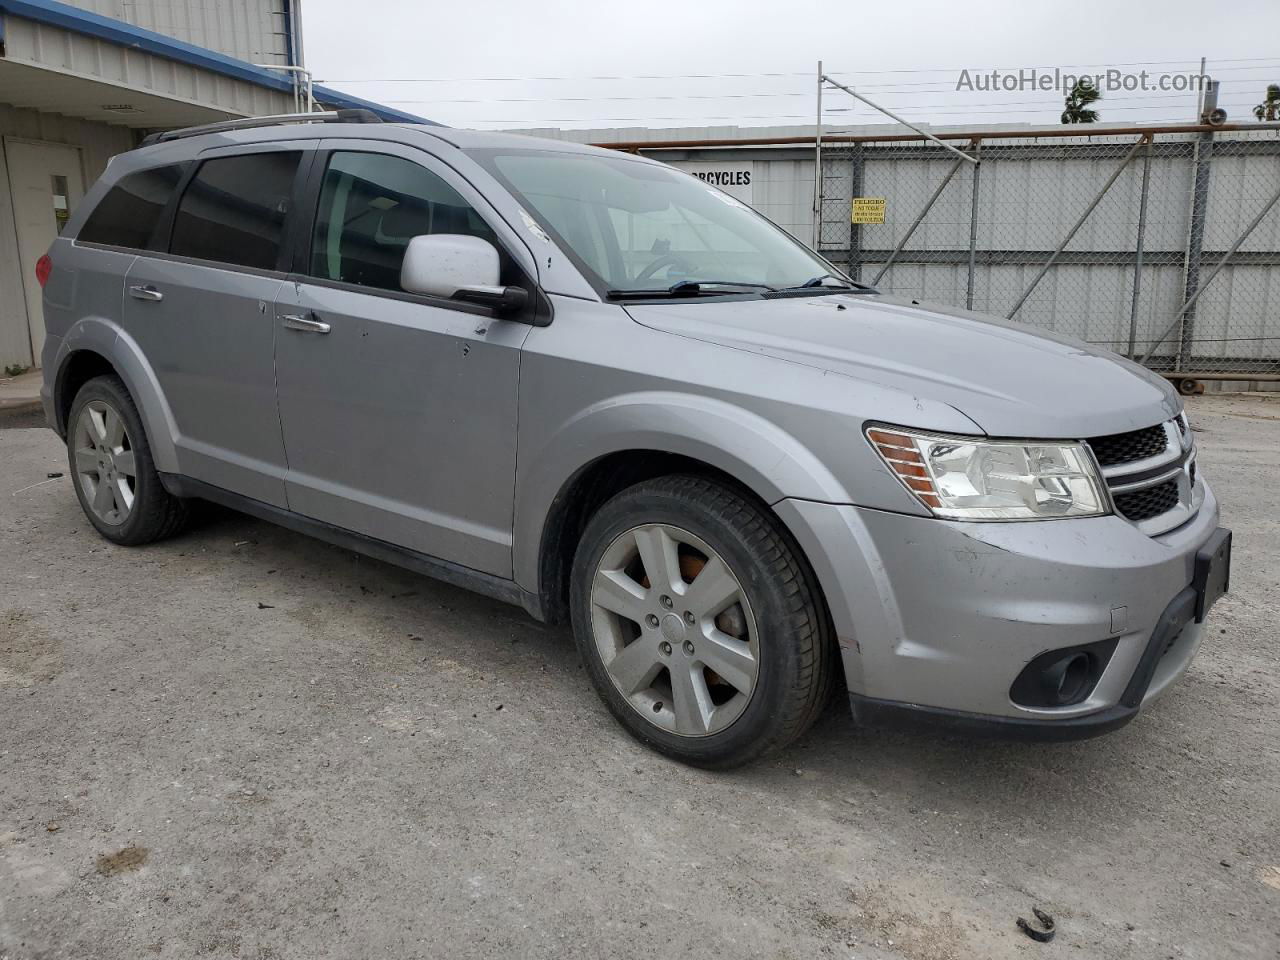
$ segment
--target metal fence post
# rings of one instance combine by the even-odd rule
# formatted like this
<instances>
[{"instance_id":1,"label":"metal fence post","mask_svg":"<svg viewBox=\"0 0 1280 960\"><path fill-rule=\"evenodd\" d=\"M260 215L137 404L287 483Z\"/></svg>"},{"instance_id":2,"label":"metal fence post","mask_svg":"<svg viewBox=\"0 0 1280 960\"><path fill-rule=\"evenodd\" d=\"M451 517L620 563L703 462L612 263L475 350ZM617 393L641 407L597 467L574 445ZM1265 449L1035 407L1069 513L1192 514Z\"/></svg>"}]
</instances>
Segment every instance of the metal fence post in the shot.
<instances>
[{"instance_id":1,"label":"metal fence post","mask_svg":"<svg viewBox=\"0 0 1280 960\"><path fill-rule=\"evenodd\" d=\"M821 244L821 226L823 195L822 138L822 110L823 76L822 61L818 60L815 141L815 176L813 210L813 251L819 252Z\"/></svg>"},{"instance_id":2,"label":"metal fence post","mask_svg":"<svg viewBox=\"0 0 1280 960\"><path fill-rule=\"evenodd\" d=\"M1201 133L1196 145L1195 168L1186 258L1186 268L1183 300L1186 305L1182 313L1182 327L1178 350L1174 363L1174 369L1185 369L1186 360L1193 346L1195 319L1194 305L1199 287L1207 204L1214 140L1212 132Z\"/></svg>"},{"instance_id":3,"label":"metal fence post","mask_svg":"<svg viewBox=\"0 0 1280 960\"><path fill-rule=\"evenodd\" d=\"M1135 251L1135 258L1127 356L1131 359L1135 359L1138 309L1140 300L1141 280L1143 265L1144 241L1148 204L1152 141L1148 140L1147 147L1144 155L1142 181Z\"/></svg>"},{"instance_id":4,"label":"metal fence post","mask_svg":"<svg viewBox=\"0 0 1280 960\"><path fill-rule=\"evenodd\" d=\"M971 142L975 157L979 161L973 165L972 184L971 215L968 256L968 267L966 291L966 309L972 310L974 295L978 207L981 164L981 139L976 138Z\"/></svg>"},{"instance_id":5,"label":"metal fence post","mask_svg":"<svg viewBox=\"0 0 1280 960\"><path fill-rule=\"evenodd\" d=\"M850 206L846 212L850 222L849 245L847 260L847 272L853 280L860 281L862 265L861 225L852 222L852 198L860 196L863 189L865 160L863 143L859 141L853 144L850 162Z\"/></svg>"}]
</instances>

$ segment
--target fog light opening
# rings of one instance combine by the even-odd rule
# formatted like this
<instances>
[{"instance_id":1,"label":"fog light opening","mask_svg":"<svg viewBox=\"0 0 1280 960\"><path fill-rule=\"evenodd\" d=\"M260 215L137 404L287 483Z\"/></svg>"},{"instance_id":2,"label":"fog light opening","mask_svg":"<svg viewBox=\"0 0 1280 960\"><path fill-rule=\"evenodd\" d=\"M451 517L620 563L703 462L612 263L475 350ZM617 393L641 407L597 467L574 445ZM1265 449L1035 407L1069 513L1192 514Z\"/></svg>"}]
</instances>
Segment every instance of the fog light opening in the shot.
<instances>
[{"instance_id":1,"label":"fog light opening","mask_svg":"<svg viewBox=\"0 0 1280 960\"><path fill-rule=\"evenodd\" d=\"M1073 703L1083 699L1091 684L1092 672L1091 658L1087 653L1080 652L1061 660L1046 672L1044 676L1046 688L1052 702L1061 705Z\"/></svg>"},{"instance_id":2,"label":"fog light opening","mask_svg":"<svg viewBox=\"0 0 1280 960\"><path fill-rule=\"evenodd\" d=\"M1026 664L1010 688L1010 698L1016 704L1027 707L1064 707L1081 703L1091 695L1112 656L1117 643L1116 638L1078 646L1047 651L1035 657Z\"/></svg>"}]
</instances>

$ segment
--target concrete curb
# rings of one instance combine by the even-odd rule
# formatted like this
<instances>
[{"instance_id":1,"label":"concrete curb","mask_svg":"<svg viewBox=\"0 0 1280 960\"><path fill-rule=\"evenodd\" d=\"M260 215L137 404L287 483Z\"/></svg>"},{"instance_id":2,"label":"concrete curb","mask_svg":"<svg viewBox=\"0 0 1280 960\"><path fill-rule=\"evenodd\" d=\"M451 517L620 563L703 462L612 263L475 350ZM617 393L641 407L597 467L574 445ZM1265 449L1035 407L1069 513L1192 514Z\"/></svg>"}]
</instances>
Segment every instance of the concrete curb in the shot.
<instances>
[{"instance_id":1,"label":"concrete curb","mask_svg":"<svg viewBox=\"0 0 1280 960\"><path fill-rule=\"evenodd\" d=\"M42 409L42 401L38 397L33 399L22 398L18 399L0 399L0 412L4 413L25 412Z\"/></svg>"}]
</instances>

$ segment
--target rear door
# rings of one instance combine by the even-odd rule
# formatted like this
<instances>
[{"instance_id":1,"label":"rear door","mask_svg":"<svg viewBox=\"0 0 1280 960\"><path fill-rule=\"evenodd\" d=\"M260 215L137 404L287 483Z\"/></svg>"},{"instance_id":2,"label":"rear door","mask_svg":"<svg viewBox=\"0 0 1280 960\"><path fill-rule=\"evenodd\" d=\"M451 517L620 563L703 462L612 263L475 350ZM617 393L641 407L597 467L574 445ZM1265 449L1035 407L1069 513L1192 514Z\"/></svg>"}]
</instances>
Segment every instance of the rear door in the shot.
<instances>
[{"instance_id":1,"label":"rear door","mask_svg":"<svg viewBox=\"0 0 1280 960\"><path fill-rule=\"evenodd\" d=\"M287 492L292 511L491 574L510 578L519 350L531 327L518 319L496 319L487 308L408 294L399 285L400 265L409 239L419 234L448 233L478 235L508 252L518 244L510 230L462 178L427 153L397 144L325 140L312 172L314 227L296 257L300 268L283 290L276 309L279 408L289 466ZM506 253L503 282L516 282L525 276Z\"/></svg>"},{"instance_id":2,"label":"rear door","mask_svg":"<svg viewBox=\"0 0 1280 960\"><path fill-rule=\"evenodd\" d=\"M268 504L285 507L284 476L286 465L275 394L274 343L274 305L288 268L286 225L310 155L296 143L245 146L205 151L191 168L168 227L168 240L160 253L139 255L125 281L125 326L152 365L172 413L179 470L185 475Z\"/></svg>"}]
</instances>

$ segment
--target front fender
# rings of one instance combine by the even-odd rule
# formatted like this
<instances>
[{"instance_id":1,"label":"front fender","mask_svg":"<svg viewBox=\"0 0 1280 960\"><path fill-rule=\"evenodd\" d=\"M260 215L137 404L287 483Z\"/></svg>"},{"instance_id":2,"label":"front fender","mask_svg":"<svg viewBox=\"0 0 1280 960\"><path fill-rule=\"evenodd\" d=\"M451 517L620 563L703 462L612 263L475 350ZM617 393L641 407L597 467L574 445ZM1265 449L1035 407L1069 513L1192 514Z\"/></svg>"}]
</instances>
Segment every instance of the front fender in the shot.
<instances>
[{"instance_id":1,"label":"front fender","mask_svg":"<svg viewBox=\"0 0 1280 960\"><path fill-rule=\"evenodd\" d=\"M848 492L813 452L773 422L740 407L710 397L669 391L645 391L614 397L588 407L554 429L531 458L522 458L518 479L514 524L514 566L516 583L534 593L539 589L539 556L544 526L557 498L583 469L607 455L632 450L649 450L677 454L698 460L734 476L768 504L790 497L830 502L850 502Z\"/></svg>"},{"instance_id":2,"label":"front fender","mask_svg":"<svg viewBox=\"0 0 1280 960\"><path fill-rule=\"evenodd\" d=\"M176 449L177 427L170 408L164 397L158 379L139 346L115 321L99 316L89 316L80 319L69 329L58 348L54 363L57 371L54 381L53 397L60 397L69 359L77 352L90 351L101 356L111 364L130 392L142 420L156 468L159 472L178 473ZM58 431L65 435L67 427L59 414Z\"/></svg>"}]
</instances>

